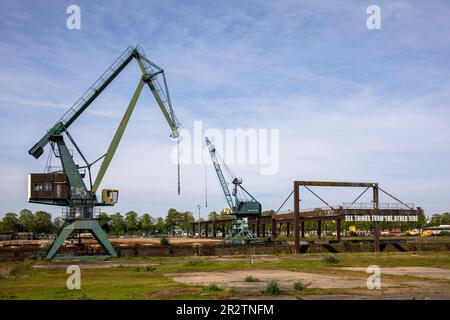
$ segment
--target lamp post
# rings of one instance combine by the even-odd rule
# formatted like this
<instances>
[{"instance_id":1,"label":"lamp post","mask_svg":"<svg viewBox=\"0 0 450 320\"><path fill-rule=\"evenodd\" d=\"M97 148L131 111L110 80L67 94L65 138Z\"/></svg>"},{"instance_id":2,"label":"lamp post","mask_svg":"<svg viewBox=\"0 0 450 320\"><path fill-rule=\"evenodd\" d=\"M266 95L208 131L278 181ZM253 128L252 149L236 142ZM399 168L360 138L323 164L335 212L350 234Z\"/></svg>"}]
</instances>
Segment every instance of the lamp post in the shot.
<instances>
[{"instance_id":1,"label":"lamp post","mask_svg":"<svg viewBox=\"0 0 450 320\"><path fill-rule=\"evenodd\" d=\"M200 218L200 210L201 206L198 204L197 203L198 213L198 235L200 239L201 235L201 231Z\"/></svg>"}]
</instances>

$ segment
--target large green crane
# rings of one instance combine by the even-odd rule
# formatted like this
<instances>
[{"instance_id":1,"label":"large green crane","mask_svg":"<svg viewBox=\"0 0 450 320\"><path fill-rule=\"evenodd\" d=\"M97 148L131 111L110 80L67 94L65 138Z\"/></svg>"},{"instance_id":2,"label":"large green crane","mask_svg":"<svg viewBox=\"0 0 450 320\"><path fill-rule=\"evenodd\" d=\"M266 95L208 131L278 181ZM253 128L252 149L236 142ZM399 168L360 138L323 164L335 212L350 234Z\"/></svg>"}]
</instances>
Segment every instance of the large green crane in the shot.
<instances>
[{"instance_id":1,"label":"large green crane","mask_svg":"<svg viewBox=\"0 0 450 320\"><path fill-rule=\"evenodd\" d=\"M130 46L114 62L33 147L29 150L29 154L37 159L43 154L45 145L50 144L53 152L61 160L62 170L29 175L29 202L62 206L66 207L64 226L57 235L46 254L46 259L52 259L67 238L74 232L89 231L98 241L107 252L107 256L115 257L117 254L94 216L94 209L98 206L113 206L118 200L118 190L112 189L103 189L101 202L97 198L96 193L116 151L141 92L143 87L147 85L152 93L170 128L172 138L178 138L180 125L174 113L165 76L164 70L146 58L144 51L138 46L134 47ZM108 86L133 59L137 61L142 74L140 80L106 153L95 161L89 163L69 133L68 129L76 120ZM75 164L73 157L64 140L64 135L68 138L85 163L84 167ZM91 167L102 159L101 165L94 182L92 182ZM89 176L89 188L84 181L86 168ZM73 258L73 256L65 255L59 256L59 258Z\"/></svg>"},{"instance_id":2,"label":"large green crane","mask_svg":"<svg viewBox=\"0 0 450 320\"><path fill-rule=\"evenodd\" d=\"M205 141L211 158L220 184L224 193L226 200L231 211L231 215L234 217L232 234L225 240L234 243L250 242L255 237L248 228L248 224L245 218L261 216L262 206L242 185L242 179L237 177L234 174L224 161L221 161L222 165L225 169L233 186L233 191L230 193L227 182L218 159L218 155L215 147L208 137L205 137Z\"/></svg>"}]
</instances>

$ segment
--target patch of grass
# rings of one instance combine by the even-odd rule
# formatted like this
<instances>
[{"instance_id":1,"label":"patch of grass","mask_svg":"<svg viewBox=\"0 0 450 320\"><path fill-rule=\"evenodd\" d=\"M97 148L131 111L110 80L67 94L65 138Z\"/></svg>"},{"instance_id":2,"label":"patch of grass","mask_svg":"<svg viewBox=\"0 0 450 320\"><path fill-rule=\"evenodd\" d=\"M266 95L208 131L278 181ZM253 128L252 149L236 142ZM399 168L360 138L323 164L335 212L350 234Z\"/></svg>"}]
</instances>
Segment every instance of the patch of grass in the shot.
<instances>
[{"instance_id":1,"label":"patch of grass","mask_svg":"<svg viewBox=\"0 0 450 320\"><path fill-rule=\"evenodd\" d=\"M27 273L23 276L16 278L8 278L0 280L0 299L18 299L23 300L48 299L52 300L105 299L111 300L118 299L122 300L135 299L146 299L145 292L152 291L168 290L187 287L156 271L154 272L135 272L133 268L89 268L82 269L81 282L81 287L82 293L78 290L68 290L66 286L67 276L66 269L62 268L49 270L35 270L31 273ZM197 299L202 298L199 293L195 297L191 297ZM180 299L184 298L181 294Z\"/></svg>"},{"instance_id":2,"label":"patch of grass","mask_svg":"<svg viewBox=\"0 0 450 320\"><path fill-rule=\"evenodd\" d=\"M278 295L282 293L282 292L277 281L275 280L271 280L265 289L260 292L263 294L274 295Z\"/></svg>"},{"instance_id":3,"label":"patch of grass","mask_svg":"<svg viewBox=\"0 0 450 320\"><path fill-rule=\"evenodd\" d=\"M333 256L327 256L322 259L323 262L330 264L336 264L340 262L341 261L337 258Z\"/></svg>"},{"instance_id":4,"label":"patch of grass","mask_svg":"<svg viewBox=\"0 0 450 320\"><path fill-rule=\"evenodd\" d=\"M245 278L245 282L259 282L261 281L257 278L250 275Z\"/></svg>"},{"instance_id":5,"label":"patch of grass","mask_svg":"<svg viewBox=\"0 0 450 320\"><path fill-rule=\"evenodd\" d=\"M307 283L303 281L299 280L301 281L296 281L293 286L293 288L297 291L302 291L308 288L311 284L311 282Z\"/></svg>"},{"instance_id":6,"label":"patch of grass","mask_svg":"<svg viewBox=\"0 0 450 320\"><path fill-rule=\"evenodd\" d=\"M136 272L140 272L142 270L144 272L152 272L156 271L156 267L149 265L151 266L147 266L140 268L142 267L137 267L133 268L133 271Z\"/></svg>"},{"instance_id":7,"label":"patch of grass","mask_svg":"<svg viewBox=\"0 0 450 320\"><path fill-rule=\"evenodd\" d=\"M80 295L78 299L81 300L92 300L83 290L82 292L81 290Z\"/></svg>"},{"instance_id":8,"label":"patch of grass","mask_svg":"<svg viewBox=\"0 0 450 320\"><path fill-rule=\"evenodd\" d=\"M17 262L9 272L9 276L14 277L18 277L24 274L28 271L32 269L31 268L32 263L26 260L25 261L21 261Z\"/></svg>"},{"instance_id":9,"label":"patch of grass","mask_svg":"<svg viewBox=\"0 0 450 320\"><path fill-rule=\"evenodd\" d=\"M186 266L191 267L203 266L205 263L204 261L196 260L192 260L185 264Z\"/></svg>"},{"instance_id":10,"label":"patch of grass","mask_svg":"<svg viewBox=\"0 0 450 320\"><path fill-rule=\"evenodd\" d=\"M152 272L156 271L156 267L152 266L147 266L145 269L146 272Z\"/></svg>"}]
</instances>

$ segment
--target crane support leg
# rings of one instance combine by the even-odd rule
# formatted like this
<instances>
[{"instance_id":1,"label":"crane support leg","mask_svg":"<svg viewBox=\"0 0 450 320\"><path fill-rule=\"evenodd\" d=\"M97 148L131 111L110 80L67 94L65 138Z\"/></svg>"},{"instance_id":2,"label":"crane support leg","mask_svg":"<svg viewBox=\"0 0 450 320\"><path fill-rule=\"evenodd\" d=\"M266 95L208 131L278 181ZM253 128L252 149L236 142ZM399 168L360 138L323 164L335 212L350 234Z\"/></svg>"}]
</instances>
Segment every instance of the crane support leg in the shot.
<instances>
[{"instance_id":1,"label":"crane support leg","mask_svg":"<svg viewBox=\"0 0 450 320\"><path fill-rule=\"evenodd\" d=\"M101 227L97 220L77 220L65 226L61 232L60 232L47 253L45 259L71 259L75 258L79 259L90 258L116 257L118 256L116 252L111 244L108 240L107 236ZM72 233L78 230L85 230L89 231L106 251L109 254L100 256L99 255L79 256L70 256L64 255L56 256L56 254L59 249Z\"/></svg>"},{"instance_id":2,"label":"crane support leg","mask_svg":"<svg viewBox=\"0 0 450 320\"><path fill-rule=\"evenodd\" d=\"M111 142L104 159L99 170L92 188L92 192L96 193L101 182L105 174L116 151L125 130L139 97L145 82L141 79L126 110L124 114L117 130Z\"/></svg>"}]
</instances>

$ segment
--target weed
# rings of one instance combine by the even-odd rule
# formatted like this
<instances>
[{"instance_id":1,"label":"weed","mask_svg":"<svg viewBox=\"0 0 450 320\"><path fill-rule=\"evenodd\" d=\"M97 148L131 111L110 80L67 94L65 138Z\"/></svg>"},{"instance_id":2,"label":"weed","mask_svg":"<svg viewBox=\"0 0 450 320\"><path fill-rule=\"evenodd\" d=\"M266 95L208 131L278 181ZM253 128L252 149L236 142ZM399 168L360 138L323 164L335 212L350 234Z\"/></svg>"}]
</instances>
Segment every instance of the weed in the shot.
<instances>
[{"instance_id":1,"label":"weed","mask_svg":"<svg viewBox=\"0 0 450 320\"><path fill-rule=\"evenodd\" d=\"M30 269L30 263L27 261L18 261L14 266L9 272L9 276L16 277L18 277L25 273L26 271Z\"/></svg>"},{"instance_id":2,"label":"weed","mask_svg":"<svg viewBox=\"0 0 450 320\"><path fill-rule=\"evenodd\" d=\"M82 292L81 290L80 295L78 298L80 300L92 300L83 290Z\"/></svg>"},{"instance_id":3,"label":"weed","mask_svg":"<svg viewBox=\"0 0 450 320\"><path fill-rule=\"evenodd\" d=\"M189 266L200 266L204 263L201 261L197 260L194 260L190 261L186 264Z\"/></svg>"},{"instance_id":4,"label":"weed","mask_svg":"<svg viewBox=\"0 0 450 320\"><path fill-rule=\"evenodd\" d=\"M215 284L211 284L209 285L203 289L205 290L203 291L210 292L214 292L221 291L221 289Z\"/></svg>"},{"instance_id":5,"label":"weed","mask_svg":"<svg viewBox=\"0 0 450 320\"><path fill-rule=\"evenodd\" d=\"M268 284L267 286L261 293L265 294L274 295L278 295L282 292L277 281L275 280L271 280Z\"/></svg>"},{"instance_id":6,"label":"weed","mask_svg":"<svg viewBox=\"0 0 450 320\"><path fill-rule=\"evenodd\" d=\"M307 283L300 280L301 281L296 281L293 286L294 289L298 291L302 291L304 290L311 285L311 282Z\"/></svg>"},{"instance_id":7,"label":"weed","mask_svg":"<svg viewBox=\"0 0 450 320\"><path fill-rule=\"evenodd\" d=\"M261 281L257 278L250 275L246 277L245 280L247 282L259 282Z\"/></svg>"},{"instance_id":8,"label":"weed","mask_svg":"<svg viewBox=\"0 0 450 320\"><path fill-rule=\"evenodd\" d=\"M336 264L340 262L341 261L337 258L333 256L327 256L322 259L323 262L332 264Z\"/></svg>"},{"instance_id":9,"label":"weed","mask_svg":"<svg viewBox=\"0 0 450 320\"><path fill-rule=\"evenodd\" d=\"M168 245L169 243L169 238L165 236L164 236L160 238L160 244L163 245Z\"/></svg>"},{"instance_id":10,"label":"weed","mask_svg":"<svg viewBox=\"0 0 450 320\"><path fill-rule=\"evenodd\" d=\"M145 269L146 272L151 272L156 271L156 267L152 266L147 266Z\"/></svg>"},{"instance_id":11,"label":"weed","mask_svg":"<svg viewBox=\"0 0 450 320\"><path fill-rule=\"evenodd\" d=\"M228 292L230 296L234 296L238 294L238 291L236 287L234 286L230 288L229 288Z\"/></svg>"}]
</instances>

